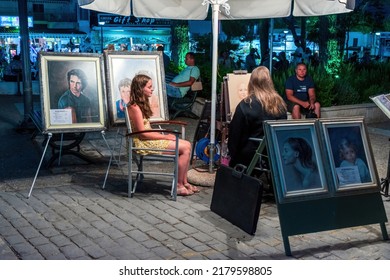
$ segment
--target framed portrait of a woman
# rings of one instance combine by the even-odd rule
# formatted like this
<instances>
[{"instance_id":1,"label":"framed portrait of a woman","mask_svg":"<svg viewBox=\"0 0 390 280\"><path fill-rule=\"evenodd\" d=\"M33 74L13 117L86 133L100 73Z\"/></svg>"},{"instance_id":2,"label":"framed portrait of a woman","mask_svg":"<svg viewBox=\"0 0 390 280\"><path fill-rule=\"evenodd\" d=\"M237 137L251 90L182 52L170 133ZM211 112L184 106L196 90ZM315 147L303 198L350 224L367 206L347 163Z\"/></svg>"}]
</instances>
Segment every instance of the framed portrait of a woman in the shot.
<instances>
[{"instance_id":1,"label":"framed portrait of a woman","mask_svg":"<svg viewBox=\"0 0 390 280\"><path fill-rule=\"evenodd\" d=\"M317 121L313 119L307 120L292 120L266 121L264 125L266 138L266 144L269 154L271 169L275 185L275 190L280 203L292 201L312 199L319 196L330 195L324 170L323 159L321 145L317 133Z\"/></svg>"}]
</instances>

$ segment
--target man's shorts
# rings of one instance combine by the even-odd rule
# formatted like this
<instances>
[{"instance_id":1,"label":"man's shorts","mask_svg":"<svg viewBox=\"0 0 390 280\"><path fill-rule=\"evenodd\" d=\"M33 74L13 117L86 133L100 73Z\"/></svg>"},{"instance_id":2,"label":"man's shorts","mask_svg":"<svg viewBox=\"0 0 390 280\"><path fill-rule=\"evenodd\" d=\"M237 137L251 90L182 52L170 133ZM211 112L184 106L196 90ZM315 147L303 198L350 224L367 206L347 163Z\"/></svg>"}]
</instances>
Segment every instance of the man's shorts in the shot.
<instances>
[{"instance_id":1,"label":"man's shorts","mask_svg":"<svg viewBox=\"0 0 390 280\"><path fill-rule=\"evenodd\" d=\"M286 102L287 104L287 108L290 113L292 113L292 112L294 105L296 105L300 106L300 110L301 114L306 115L309 111L309 109L305 108L298 104L288 101Z\"/></svg>"}]
</instances>

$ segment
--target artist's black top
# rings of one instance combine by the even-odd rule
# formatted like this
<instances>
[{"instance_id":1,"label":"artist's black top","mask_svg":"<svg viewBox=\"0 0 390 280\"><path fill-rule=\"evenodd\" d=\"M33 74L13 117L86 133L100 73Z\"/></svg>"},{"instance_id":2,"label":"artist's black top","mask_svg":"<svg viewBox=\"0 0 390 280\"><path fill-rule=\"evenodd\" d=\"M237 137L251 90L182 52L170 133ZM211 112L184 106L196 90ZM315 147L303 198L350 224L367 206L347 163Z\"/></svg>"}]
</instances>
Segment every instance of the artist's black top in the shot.
<instances>
[{"instance_id":1,"label":"artist's black top","mask_svg":"<svg viewBox=\"0 0 390 280\"><path fill-rule=\"evenodd\" d=\"M264 134L263 127L263 121L268 120L287 119L287 114L276 116L270 115L265 113L259 100L252 96L252 103L246 102L245 99L240 102L235 110L233 118L229 126L228 145L229 153L231 158L229 165L232 167L239 163L248 166L254 155L259 144L259 142L249 140L249 138L263 138Z\"/></svg>"}]
</instances>

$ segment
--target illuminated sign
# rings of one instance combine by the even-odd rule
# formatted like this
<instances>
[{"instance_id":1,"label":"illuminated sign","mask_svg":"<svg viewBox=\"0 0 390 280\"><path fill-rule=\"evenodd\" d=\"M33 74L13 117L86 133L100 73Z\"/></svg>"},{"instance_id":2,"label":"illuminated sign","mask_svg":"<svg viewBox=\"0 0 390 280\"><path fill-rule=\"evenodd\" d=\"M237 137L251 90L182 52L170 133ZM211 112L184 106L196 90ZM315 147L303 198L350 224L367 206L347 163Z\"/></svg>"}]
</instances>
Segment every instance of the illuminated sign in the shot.
<instances>
[{"instance_id":1,"label":"illuminated sign","mask_svg":"<svg viewBox=\"0 0 390 280\"><path fill-rule=\"evenodd\" d=\"M0 16L0 26L5 27L19 27L19 17L15 16ZM28 27L33 27L33 17L29 16L28 19Z\"/></svg>"},{"instance_id":2,"label":"illuminated sign","mask_svg":"<svg viewBox=\"0 0 390 280\"><path fill-rule=\"evenodd\" d=\"M98 22L104 22L106 26L107 25L116 26L145 26L160 25L158 26L165 25L170 25L172 20L166 19L144 18L137 18L133 16L122 16L107 14L99 14L98 17Z\"/></svg>"}]
</instances>

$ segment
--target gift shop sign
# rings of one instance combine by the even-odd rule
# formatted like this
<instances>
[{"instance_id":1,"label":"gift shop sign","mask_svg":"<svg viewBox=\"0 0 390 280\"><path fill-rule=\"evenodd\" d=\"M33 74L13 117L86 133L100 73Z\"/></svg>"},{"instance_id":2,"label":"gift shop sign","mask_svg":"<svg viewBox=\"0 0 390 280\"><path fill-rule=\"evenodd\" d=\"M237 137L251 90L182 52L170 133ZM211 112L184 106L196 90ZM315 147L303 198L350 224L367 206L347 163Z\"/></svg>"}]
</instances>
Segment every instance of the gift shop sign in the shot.
<instances>
[{"instance_id":1,"label":"gift shop sign","mask_svg":"<svg viewBox=\"0 0 390 280\"><path fill-rule=\"evenodd\" d=\"M139 18L132 16L122 16L106 14L99 14L98 17L98 22L102 22L106 23L103 25L120 26L141 26L170 25L171 21L167 19L144 18Z\"/></svg>"}]
</instances>

